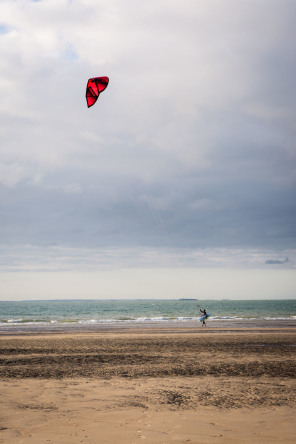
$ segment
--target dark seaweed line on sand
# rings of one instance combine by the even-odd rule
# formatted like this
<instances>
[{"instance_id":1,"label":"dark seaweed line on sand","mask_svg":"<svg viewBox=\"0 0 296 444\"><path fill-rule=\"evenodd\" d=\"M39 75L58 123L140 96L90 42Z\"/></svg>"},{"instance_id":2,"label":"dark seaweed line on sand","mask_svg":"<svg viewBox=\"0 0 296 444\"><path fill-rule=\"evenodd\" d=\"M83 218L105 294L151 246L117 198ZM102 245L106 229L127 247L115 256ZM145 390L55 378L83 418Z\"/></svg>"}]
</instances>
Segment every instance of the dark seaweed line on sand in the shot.
<instances>
[{"instance_id":1,"label":"dark seaweed line on sand","mask_svg":"<svg viewBox=\"0 0 296 444\"><path fill-rule=\"evenodd\" d=\"M42 365L37 365L32 362L31 365L0 365L0 378L53 378L55 379L73 377L91 377L100 378L123 377L132 378L144 376L149 377L183 376L189 377L210 375L211 376L234 376L256 377L263 376L296 378L296 365L294 361L276 362L270 362L232 363L191 364L159 364L147 363L140 365L107 365L95 363L91 365L89 362L82 363L74 362L62 362L51 365L49 363Z\"/></svg>"}]
</instances>

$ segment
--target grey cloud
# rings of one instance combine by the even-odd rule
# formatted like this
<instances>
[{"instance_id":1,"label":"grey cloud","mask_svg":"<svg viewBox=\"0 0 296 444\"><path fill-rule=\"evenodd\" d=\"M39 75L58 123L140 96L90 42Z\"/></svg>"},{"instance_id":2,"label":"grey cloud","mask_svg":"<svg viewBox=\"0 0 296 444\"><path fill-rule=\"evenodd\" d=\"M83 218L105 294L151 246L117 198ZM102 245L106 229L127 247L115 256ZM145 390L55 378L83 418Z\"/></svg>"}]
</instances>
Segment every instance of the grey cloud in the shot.
<instances>
[{"instance_id":1,"label":"grey cloud","mask_svg":"<svg viewBox=\"0 0 296 444\"><path fill-rule=\"evenodd\" d=\"M115 176L102 172L78 169L70 171L64 168L62 173L47 177L36 184L21 184L10 188L2 187L0 208L2 216L0 220L2 241L20 242L41 245L54 243L59 245L99 247L105 245L132 246L149 245L164 247L172 246L181 248L212 247L254 247L287 248L292 245L295 234L294 215L290 207L292 196L288 196L286 192L275 191L256 183L239 183L230 179L215 178L214 175L197 177L176 176L174 180L155 181L151 184L119 174Z\"/></svg>"},{"instance_id":2,"label":"grey cloud","mask_svg":"<svg viewBox=\"0 0 296 444\"><path fill-rule=\"evenodd\" d=\"M265 263L269 265L284 264L289 262L289 258L288 257L284 260L267 260Z\"/></svg>"}]
</instances>

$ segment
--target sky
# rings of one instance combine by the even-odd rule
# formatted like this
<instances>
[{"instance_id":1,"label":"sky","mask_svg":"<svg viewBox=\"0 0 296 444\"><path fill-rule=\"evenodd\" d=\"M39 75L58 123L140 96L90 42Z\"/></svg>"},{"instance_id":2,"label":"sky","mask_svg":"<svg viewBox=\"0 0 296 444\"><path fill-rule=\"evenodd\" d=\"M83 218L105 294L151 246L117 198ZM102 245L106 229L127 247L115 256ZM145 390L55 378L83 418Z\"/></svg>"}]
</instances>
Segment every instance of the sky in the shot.
<instances>
[{"instance_id":1,"label":"sky","mask_svg":"<svg viewBox=\"0 0 296 444\"><path fill-rule=\"evenodd\" d=\"M296 297L296 173L296 30L295 26L296 4L294 0L153 0L139 2L132 0L0 0L0 300L75 298L176 298L181 297L251 299ZM87 79L96 76L108 76L111 81L95 105L88 109L85 98Z\"/></svg>"}]
</instances>

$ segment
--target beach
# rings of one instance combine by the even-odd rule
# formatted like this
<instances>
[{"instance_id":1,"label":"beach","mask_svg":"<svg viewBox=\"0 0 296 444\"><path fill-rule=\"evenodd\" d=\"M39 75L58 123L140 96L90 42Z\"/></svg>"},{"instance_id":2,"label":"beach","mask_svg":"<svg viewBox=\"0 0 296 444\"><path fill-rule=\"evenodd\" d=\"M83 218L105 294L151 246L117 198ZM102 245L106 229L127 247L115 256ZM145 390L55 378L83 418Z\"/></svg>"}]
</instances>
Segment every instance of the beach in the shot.
<instances>
[{"instance_id":1,"label":"beach","mask_svg":"<svg viewBox=\"0 0 296 444\"><path fill-rule=\"evenodd\" d=\"M296 325L285 324L283 328L226 328L152 327L74 332L12 334L0 336L0 376L1 392L0 443L72 443L196 443L295 443L296 358Z\"/></svg>"}]
</instances>

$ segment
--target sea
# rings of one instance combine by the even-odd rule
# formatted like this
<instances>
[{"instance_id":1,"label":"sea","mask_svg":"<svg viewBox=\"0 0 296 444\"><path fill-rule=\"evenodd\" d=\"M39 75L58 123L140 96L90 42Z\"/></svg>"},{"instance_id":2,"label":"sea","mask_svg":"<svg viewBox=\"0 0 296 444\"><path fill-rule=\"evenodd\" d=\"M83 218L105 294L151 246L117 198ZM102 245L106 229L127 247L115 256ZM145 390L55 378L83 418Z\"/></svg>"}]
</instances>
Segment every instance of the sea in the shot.
<instances>
[{"instance_id":1,"label":"sea","mask_svg":"<svg viewBox=\"0 0 296 444\"><path fill-rule=\"evenodd\" d=\"M200 318L203 315L199 312L198 305L212 315L207 319L207 326L214 327L270 327L291 326L296 327L296 300L206 300L198 301L190 299L181 299L179 300L72 300L8 301L0 301L0 334L35 332L78 331L92 331L108 329L139 327L143 328L152 326L159 327L201 327Z\"/></svg>"}]
</instances>

